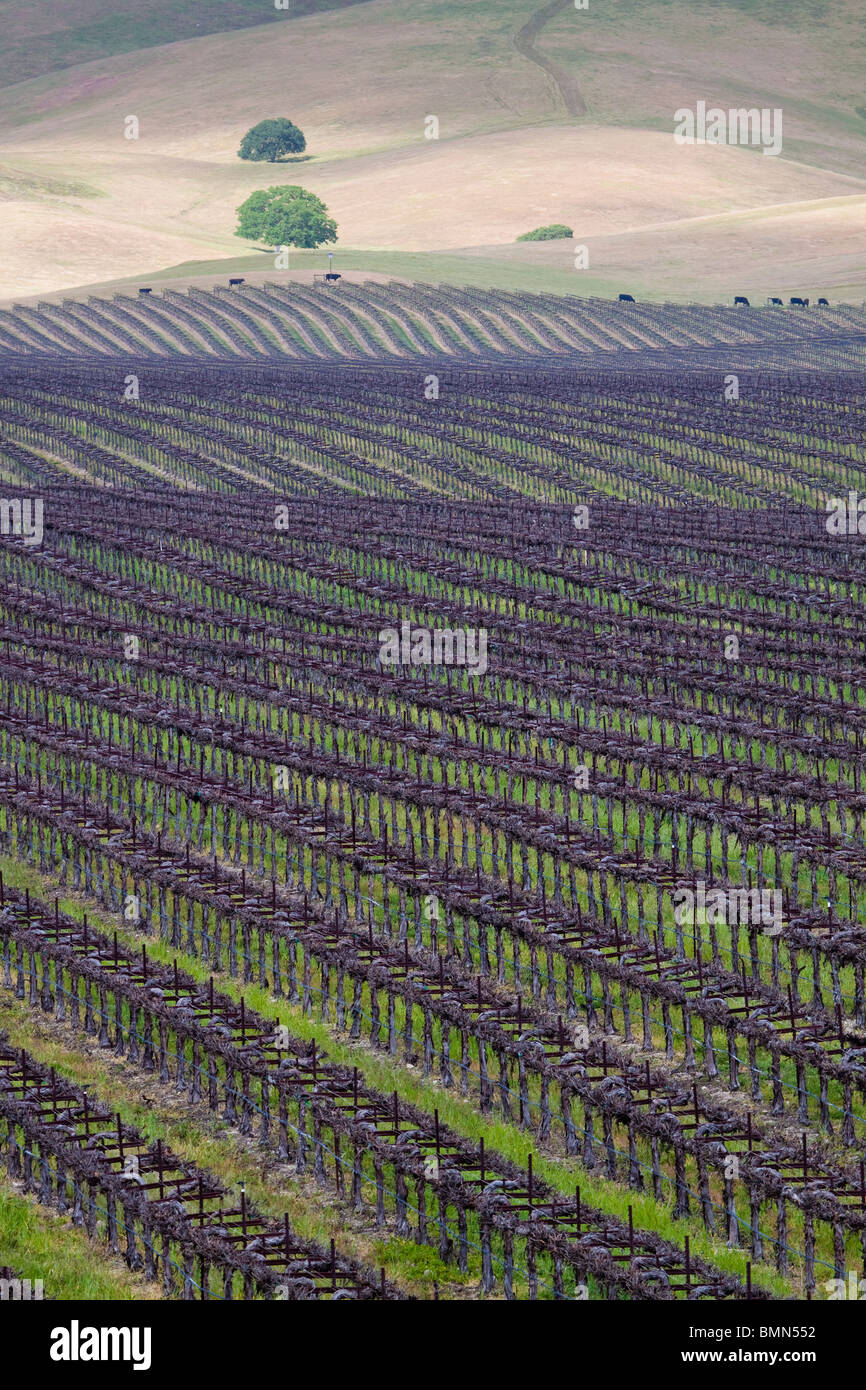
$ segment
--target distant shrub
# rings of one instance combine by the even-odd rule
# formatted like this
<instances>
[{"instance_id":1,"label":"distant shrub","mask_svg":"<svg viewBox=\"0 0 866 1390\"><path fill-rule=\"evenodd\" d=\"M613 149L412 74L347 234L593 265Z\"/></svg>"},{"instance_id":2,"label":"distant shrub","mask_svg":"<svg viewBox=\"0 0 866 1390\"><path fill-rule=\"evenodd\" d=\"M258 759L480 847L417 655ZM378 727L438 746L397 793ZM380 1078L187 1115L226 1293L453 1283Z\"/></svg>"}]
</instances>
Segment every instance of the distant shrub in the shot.
<instances>
[{"instance_id":1,"label":"distant shrub","mask_svg":"<svg viewBox=\"0 0 866 1390\"><path fill-rule=\"evenodd\" d=\"M558 239L573 238L574 234L573 229L563 224L552 224L537 229L517 237L517 241L525 242L530 241L541 241Z\"/></svg>"}]
</instances>

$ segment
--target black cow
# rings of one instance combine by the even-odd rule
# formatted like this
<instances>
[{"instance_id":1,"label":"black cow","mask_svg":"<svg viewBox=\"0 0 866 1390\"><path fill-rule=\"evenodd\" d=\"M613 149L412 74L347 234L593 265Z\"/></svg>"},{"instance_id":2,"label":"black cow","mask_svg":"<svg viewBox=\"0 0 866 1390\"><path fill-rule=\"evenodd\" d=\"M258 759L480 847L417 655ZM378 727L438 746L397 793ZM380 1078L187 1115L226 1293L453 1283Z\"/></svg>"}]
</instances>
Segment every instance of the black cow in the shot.
<instances>
[{"instance_id":1,"label":"black cow","mask_svg":"<svg viewBox=\"0 0 866 1390\"><path fill-rule=\"evenodd\" d=\"M239 285L244 283L244 277L235 277L229 279L229 286Z\"/></svg>"},{"instance_id":2,"label":"black cow","mask_svg":"<svg viewBox=\"0 0 866 1390\"><path fill-rule=\"evenodd\" d=\"M790 300L790 305L792 306L805 307L807 302L803 298L797 297L792 297Z\"/></svg>"},{"instance_id":3,"label":"black cow","mask_svg":"<svg viewBox=\"0 0 866 1390\"><path fill-rule=\"evenodd\" d=\"M341 274L334 272L329 272L331 273L326 273L324 277L326 281L336 281L341 278Z\"/></svg>"},{"instance_id":4,"label":"black cow","mask_svg":"<svg viewBox=\"0 0 866 1390\"><path fill-rule=\"evenodd\" d=\"M139 295L146 295L152 292L152 287L140 287L138 291Z\"/></svg>"},{"instance_id":5,"label":"black cow","mask_svg":"<svg viewBox=\"0 0 866 1390\"><path fill-rule=\"evenodd\" d=\"M619 302L629 302L634 303L635 301L633 295L621 293L619 296Z\"/></svg>"},{"instance_id":6,"label":"black cow","mask_svg":"<svg viewBox=\"0 0 866 1390\"><path fill-rule=\"evenodd\" d=\"M750 303L749 299L743 296L736 296L734 300L734 305L742 305L750 308Z\"/></svg>"},{"instance_id":7,"label":"black cow","mask_svg":"<svg viewBox=\"0 0 866 1390\"><path fill-rule=\"evenodd\" d=\"M771 297L769 301L770 305L777 305L781 306L783 302L781 298L775 297Z\"/></svg>"},{"instance_id":8,"label":"black cow","mask_svg":"<svg viewBox=\"0 0 866 1390\"><path fill-rule=\"evenodd\" d=\"M826 297L822 297L817 300L818 306L822 306L829 307L829 301Z\"/></svg>"}]
</instances>

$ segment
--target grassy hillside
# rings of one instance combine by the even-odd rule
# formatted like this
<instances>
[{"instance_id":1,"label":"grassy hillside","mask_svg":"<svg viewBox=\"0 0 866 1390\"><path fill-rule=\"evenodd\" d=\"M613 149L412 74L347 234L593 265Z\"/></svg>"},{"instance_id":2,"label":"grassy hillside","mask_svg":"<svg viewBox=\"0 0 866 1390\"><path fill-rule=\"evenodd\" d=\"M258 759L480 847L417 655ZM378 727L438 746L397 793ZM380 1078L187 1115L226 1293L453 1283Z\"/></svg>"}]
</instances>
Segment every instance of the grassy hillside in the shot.
<instances>
[{"instance_id":1,"label":"grassy hillside","mask_svg":"<svg viewBox=\"0 0 866 1390\"><path fill-rule=\"evenodd\" d=\"M24 6L13 0L1 0L0 15L5 39L0 57L0 85L5 86L96 59L216 33L289 19L364 2L360 0L291 0L291 8L279 10L258 0L185 0L182 5L175 0L138 0L126 9L110 0L64 0L62 7Z\"/></svg>"},{"instance_id":2,"label":"grassy hillside","mask_svg":"<svg viewBox=\"0 0 866 1390\"><path fill-rule=\"evenodd\" d=\"M864 48L854 0L836 6L710 3L696 12L682 0L628 0L579 12L564 0L367 0L336 12L310 14L285 27L269 23L113 55L17 83L0 94L0 250L4 271L0 295L17 296L149 274L167 266L237 257L235 209L251 190L277 182L301 182L324 198L339 224L342 245L366 253L477 255L515 270L515 237L541 223L564 220L589 247L597 286L625 279L646 294L715 296L735 279L775 292L780 276L797 287L866 288L849 202L866 194L866 121L860 93ZM672 140L673 112L702 98L710 103L783 107L784 154L772 160L749 148L677 147ZM235 155L241 135L257 119L278 113L292 116L308 135L308 158L283 168L242 163ZM520 273L564 275L573 269L567 260L527 259ZM140 118L140 140L123 139L127 114ZM425 119L439 117L440 139L425 140ZM84 19L100 14L97 0L82 0ZM233 7L216 5L213 24ZM568 245L548 254L568 258ZM151 37L167 33L155 20Z\"/></svg>"},{"instance_id":3,"label":"grassy hillside","mask_svg":"<svg viewBox=\"0 0 866 1390\"><path fill-rule=\"evenodd\" d=\"M617 0L617 4L599 6L578 36L574 23L589 16L564 10L545 27L544 50L575 71L590 112L606 124L670 130L670 113L703 97L709 105L781 108L783 112L784 158L857 174L863 172L866 135L862 92L866 50L862 5L846 0L834 6L819 0L732 0L713 0L692 9L676 0Z\"/></svg>"},{"instance_id":4,"label":"grassy hillside","mask_svg":"<svg viewBox=\"0 0 866 1390\"><path fill-rule=\"evenodd\" d=\"M823 295L835 302L861 302L866 296L862 248L866 196L770 210L763 214L732 215L596 238L592 243L595 257L589 269L577 273L573 265L574 241L487 247L449 252L381 250L339 246L334 265L352 282L393 279L567 295L613 297L625 289L643 300L730 303L734 295L743 293L759 304L767 295ZM147 283L163 288L211 287L239 274L252 283L294 280L308 281L328 268L327 255L322 251L292 251L289 271L275 272L272 257L259 253L186 261L143 275L97 280L73 288L74 295L128 293L131 286ZM43 298L60 302L70 290L14 298L34 303ZM0 301L7 308L12 296Z\"/></svg>"},{"instance_id":5,"label":"grassy hillside","mask_svg":"<svg viewBox=\"0 0 866 1390\"><path fill-rule=\"evenodd\" d=\"M4 34L13 48L20 28L29 53L10 75L18 79L0 96L0 133L6 138L23 129L41 142L62 121L64 137L74 141L112 136L118 107L150 117L148 138L160 147L193 155L234 156L237 127L266 109L291 106L314 137L316 152L329 157L409 143L422 139L424 115L439 114L443 139L566 119L585 119L588 123L672 131L675 109L702 97L710 103L783 107L787 156L799 158L810 149L820 166L860 173L866 130L861 83L866 49L859 0L842 0L832 7L785 5L786 24L777 23L780 11L759 1L694 7L682 0L624 0L578 12L568 0L538 6L531 0L370 0L333 9L339 0L308 0L308 8L327 11L301 16L289 27L272 22L283 13L254 0L228 0L180 7L175 0L145 0L133 10L98 22L116 46L109 51L86 47L87 27L68 24L77 6L65 6L46 33L75 60L79 43L84 53L71 74L51 72L30 78L41 40L25 7ZM576 88L586 112L571 118L559 84L563 73ZM104 9L104 0L78 0L85 8ZM260 19L253 27L236 28L242 17Z\"/></svg>"}]
</instances>

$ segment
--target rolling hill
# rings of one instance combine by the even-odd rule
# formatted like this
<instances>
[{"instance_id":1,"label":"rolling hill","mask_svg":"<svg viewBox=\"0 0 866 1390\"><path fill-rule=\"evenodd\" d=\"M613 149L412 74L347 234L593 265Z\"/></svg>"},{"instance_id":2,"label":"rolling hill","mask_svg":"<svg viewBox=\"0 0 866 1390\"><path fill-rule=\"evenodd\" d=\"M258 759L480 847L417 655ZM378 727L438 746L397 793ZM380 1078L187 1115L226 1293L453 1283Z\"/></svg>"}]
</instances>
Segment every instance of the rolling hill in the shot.
<instances>
[{"instance_id":1,"label":"rolling hill","mask_svg":"<svg viewBox=\"0 0 866 1390\"><path fill-rule=\"evenodd\" d=\"M324 197L340 226L340 251L387 273L389 256L437 257L443 277L484 284L497 266L512 284L542 289L545 275L570 292L610 293L626 284L648 297L719 298L735 292L810 292L861 298L866 289L860 245L866 194L863 160L866 120L858 109L864 44L854 4L707 3L697 14L679 0L650 5L632 0L579 12L562 0L538 7L529 0L369 0L249 27L252 8L241 3L207 6L207 25L223 29L191 38L196 6L172 29L169 5L146 5L136 13L153 21L138 47L124 26L96 58L59 69L21 11L10 37L32 48L30 68L0 95L0 247L6 300L157 273L161 267L235 259L245 248L234 236L234 209L253 188L298 181ZM781 107L785 145L779 159L749 148L674 145L673 112L700 99L721 105ZM235 155L241 134L259 118L288 113L307 133L309 157L285 166L243 164ZM49 31L57 50L75 56L108 20L101 0L82 1ZM572 243L515 246L517 234L554 219L567 222L590 251L590 272L574 272ZM124 140L124 118L138 116L140 139ZM438 116L440 139L425 140L425 120Z\"/></svg>"}]
</instances>

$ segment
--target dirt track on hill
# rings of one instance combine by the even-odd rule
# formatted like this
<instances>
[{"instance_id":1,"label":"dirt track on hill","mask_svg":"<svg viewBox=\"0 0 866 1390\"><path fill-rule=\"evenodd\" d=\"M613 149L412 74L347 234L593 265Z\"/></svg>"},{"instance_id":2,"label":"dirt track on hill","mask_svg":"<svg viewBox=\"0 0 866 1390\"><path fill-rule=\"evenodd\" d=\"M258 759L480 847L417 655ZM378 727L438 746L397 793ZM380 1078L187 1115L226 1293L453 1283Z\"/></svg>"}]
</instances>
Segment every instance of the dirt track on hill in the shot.
<instances>
[{"instance_id":1,"label":"dirt track on hill","mask_svg":"<svg viewBox=\"0 0 866 1390\"><path fill-rule=\"evenodd\" d=\"M560 64L542 55L535 47L535 40L549 21L562 11L572 7L572 0L551 0L551 2L535 12L528 22L518 31L513 40L515 47L520 54L538 66L553 79L567 112L573 116L585 116L587 109L585 101L572 75Z\"/></svg>"}]
</instances>

